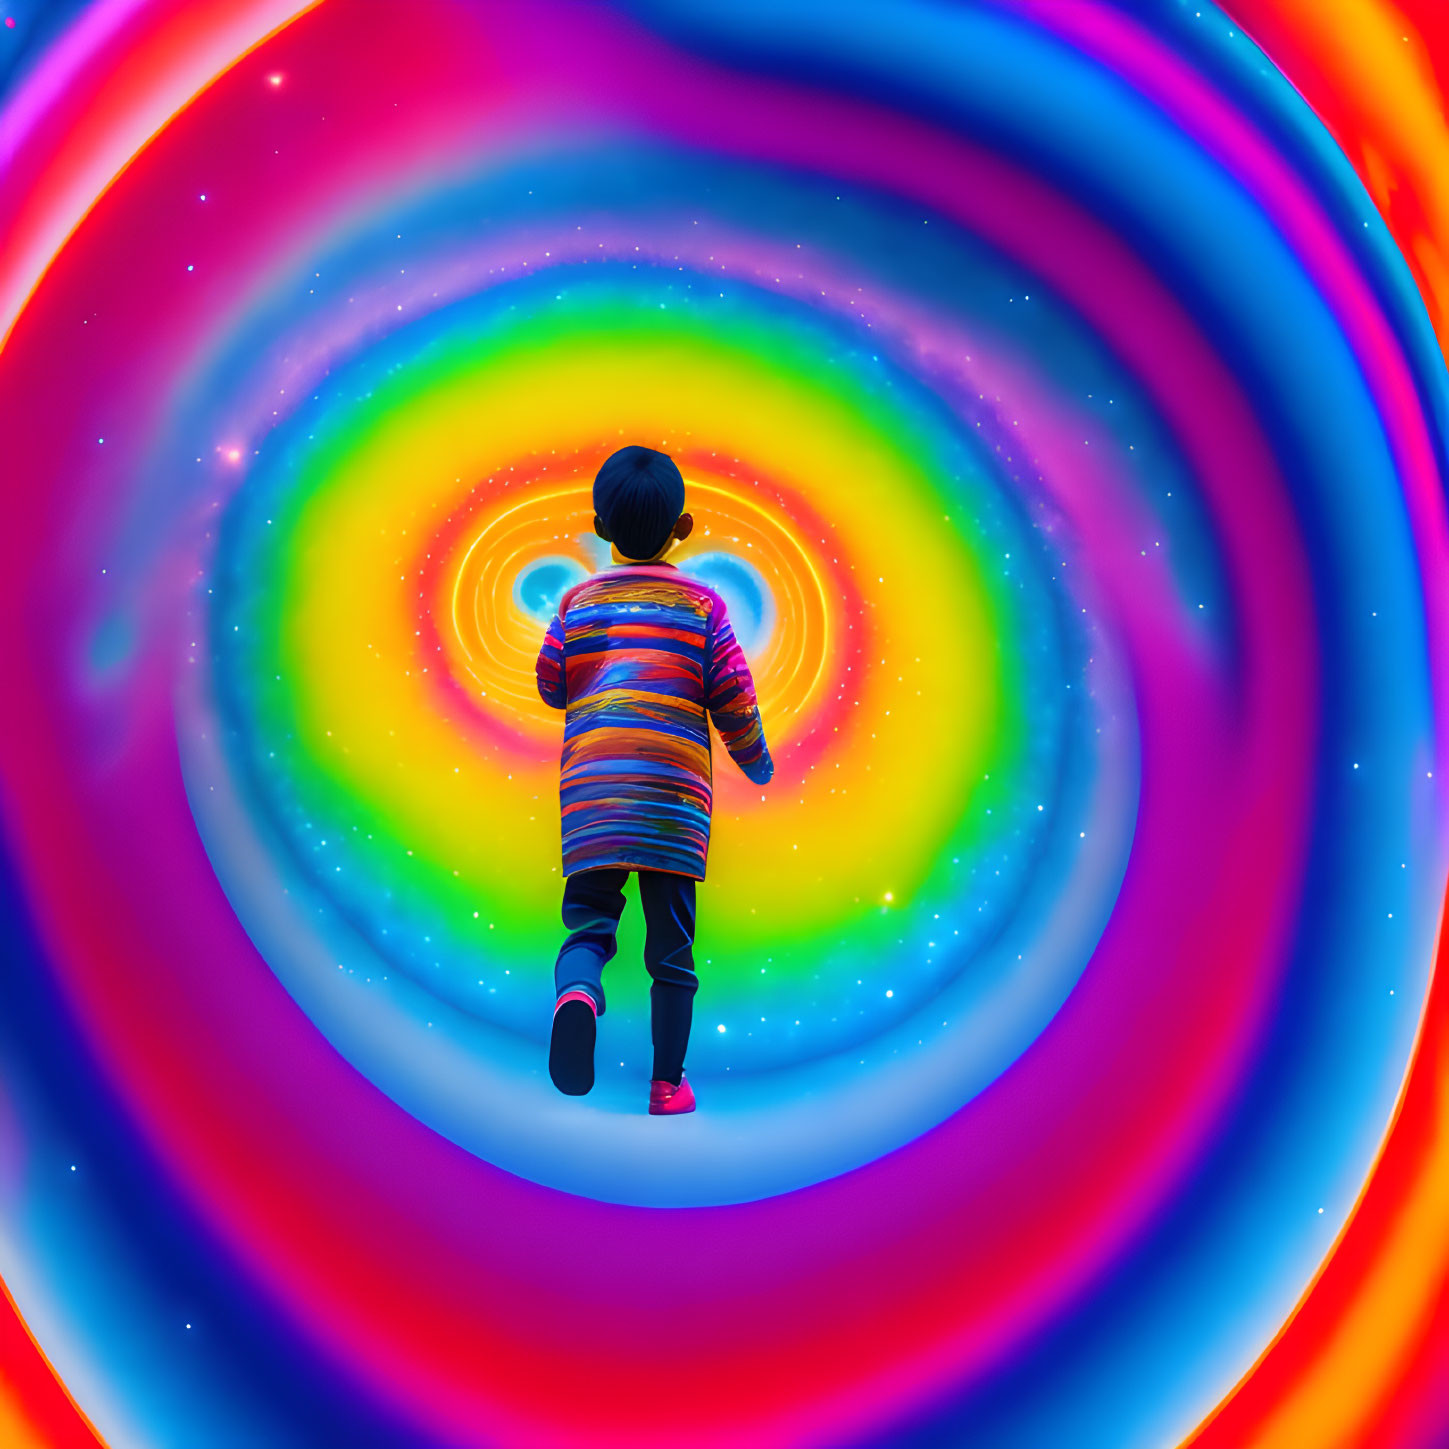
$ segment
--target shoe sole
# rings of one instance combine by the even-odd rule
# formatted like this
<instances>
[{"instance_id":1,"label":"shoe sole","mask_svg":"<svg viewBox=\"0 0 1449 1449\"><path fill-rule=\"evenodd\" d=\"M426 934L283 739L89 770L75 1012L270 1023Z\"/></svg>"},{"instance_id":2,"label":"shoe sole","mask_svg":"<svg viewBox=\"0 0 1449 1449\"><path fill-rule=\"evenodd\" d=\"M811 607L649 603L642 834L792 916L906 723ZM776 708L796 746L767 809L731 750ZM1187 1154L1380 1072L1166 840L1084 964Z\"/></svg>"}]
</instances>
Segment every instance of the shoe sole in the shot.
<instances>
[{"instance_id":1,"label":"shoe sole","mask_svg":"<svg viewBox=\"0 0 1449 1449\"><path fill-rule=\"evenodd\" d=\"M582 1001L574 1000L557 1009L553 1018L549 1062L550 1077L557 1089L564 1094L578 1096L587 1094L594 1084L594 1054L597 1026L594 1011Z\"/></svg>"}]
</instances>

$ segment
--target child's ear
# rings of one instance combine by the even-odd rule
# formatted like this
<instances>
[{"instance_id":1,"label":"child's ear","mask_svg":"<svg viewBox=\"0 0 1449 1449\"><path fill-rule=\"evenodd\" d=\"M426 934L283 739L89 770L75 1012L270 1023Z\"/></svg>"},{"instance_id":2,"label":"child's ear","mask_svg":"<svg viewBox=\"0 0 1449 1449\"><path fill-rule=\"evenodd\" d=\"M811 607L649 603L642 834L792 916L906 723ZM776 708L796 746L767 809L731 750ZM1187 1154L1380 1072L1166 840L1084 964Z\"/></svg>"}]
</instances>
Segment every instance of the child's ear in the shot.
<instances>
[{"instance_id":1,"label":"child's ear","mask_svg":"<svg viewBox=\"0 0 1449 1449\"><path fill-rule=\"evenodd\" d=\"M595 514L593 525L595 534L604 541L608 542L612 542L610 535L598 514Z\"/></svg>"},{"instance_id":2,"label":"child's ear","mask_svg":"<svg viewBox=\"0 0 1449 1449\"><path fill-rule=\"evenodd\" d=\"M691 514L686 512L681 514L673 530L673 537L679 540L685 540L692 532L694 521Z\"/></svg>"}]
</instances>

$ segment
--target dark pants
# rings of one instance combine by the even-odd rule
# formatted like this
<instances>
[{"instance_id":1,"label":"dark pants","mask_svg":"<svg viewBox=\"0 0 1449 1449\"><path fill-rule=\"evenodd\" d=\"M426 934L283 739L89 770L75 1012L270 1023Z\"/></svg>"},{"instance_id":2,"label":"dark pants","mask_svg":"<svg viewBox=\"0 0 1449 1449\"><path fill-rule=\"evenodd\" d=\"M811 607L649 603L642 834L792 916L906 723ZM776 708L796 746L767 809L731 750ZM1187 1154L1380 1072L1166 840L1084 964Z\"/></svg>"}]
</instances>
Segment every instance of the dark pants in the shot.
<instances>
[{"instance_id":1,"label":"dark pants","mask_svg":"<svg viewBox=\"0 0 1449 1449\"><path fill-rule=\"evenodd\" d=\"M652 980L650 995L654 1052L653 1079L680 1083L692 1018L692 1000L698 984L691 955L695 926L695 880L672 872L639 870L637 874L646 930L644 961ZM563 921L569 932L555 966L556 995L582 989L592 997L601 1015L606 1007L601 970L616 952L616 930L624 905L623 887L630 872L621 868L597 868L578 872L566 878L562 908Z\"/></svg>"}]
</instances>

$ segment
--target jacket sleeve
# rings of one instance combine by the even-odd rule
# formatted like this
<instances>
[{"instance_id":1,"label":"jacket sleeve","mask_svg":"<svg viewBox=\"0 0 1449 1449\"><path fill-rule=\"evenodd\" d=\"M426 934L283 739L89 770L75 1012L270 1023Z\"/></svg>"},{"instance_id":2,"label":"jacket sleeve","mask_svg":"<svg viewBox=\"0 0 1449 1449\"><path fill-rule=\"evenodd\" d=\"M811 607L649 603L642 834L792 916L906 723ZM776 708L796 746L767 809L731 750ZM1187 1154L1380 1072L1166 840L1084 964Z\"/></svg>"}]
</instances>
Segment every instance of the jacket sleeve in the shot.
<instances>
[{"instance_id":1,"label":"jacket sleeve","mask_svg":"<svg viewBox=\"0 0 1449 1449\"><path fill-rule=\"evenodd\" d=\"M567 702L566 676L564 657L564 634L562 622L559 615L555 614L547 632L536 663L536 677L539 694L545 703L554 709L565 709Z\"/></svg>"},{"instance_id":2,"label":"jacket sleeve","mask_svg":"<svg viewBox=\"0 0 1449 1449\"><path fill-rule=\"evenodd\" d=\"M711 618L710 646L706 663L705 684L706 706L728 752L747 777L758 785L768 783L773 775L773 765L764 736L762 721L751 674L721 600L716 602Z\"/></svg>"}]
</instances>

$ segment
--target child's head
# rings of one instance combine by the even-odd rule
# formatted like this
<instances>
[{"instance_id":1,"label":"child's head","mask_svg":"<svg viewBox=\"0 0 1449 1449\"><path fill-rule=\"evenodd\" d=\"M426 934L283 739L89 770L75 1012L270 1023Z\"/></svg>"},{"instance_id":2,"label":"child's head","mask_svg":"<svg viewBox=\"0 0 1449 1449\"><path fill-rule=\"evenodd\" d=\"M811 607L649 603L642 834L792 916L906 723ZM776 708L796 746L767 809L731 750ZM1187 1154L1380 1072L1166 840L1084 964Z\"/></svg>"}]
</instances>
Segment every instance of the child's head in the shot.
<instances>
[{"instance_id":1,"label":"child's head","mask_svg":"<svg viewBox=\"0 0 1449 1449\"><path fill-rule=\"evenodd\" d=\"M595 533L612 544L619 555L633 561L652 561L662 556L674 539L684 539L692 529L692 518L684 512L684 481L677 466L667 454L639 445L629 445L614 452L603 464L594 481Z\"/></svg>"}]
</instances>

